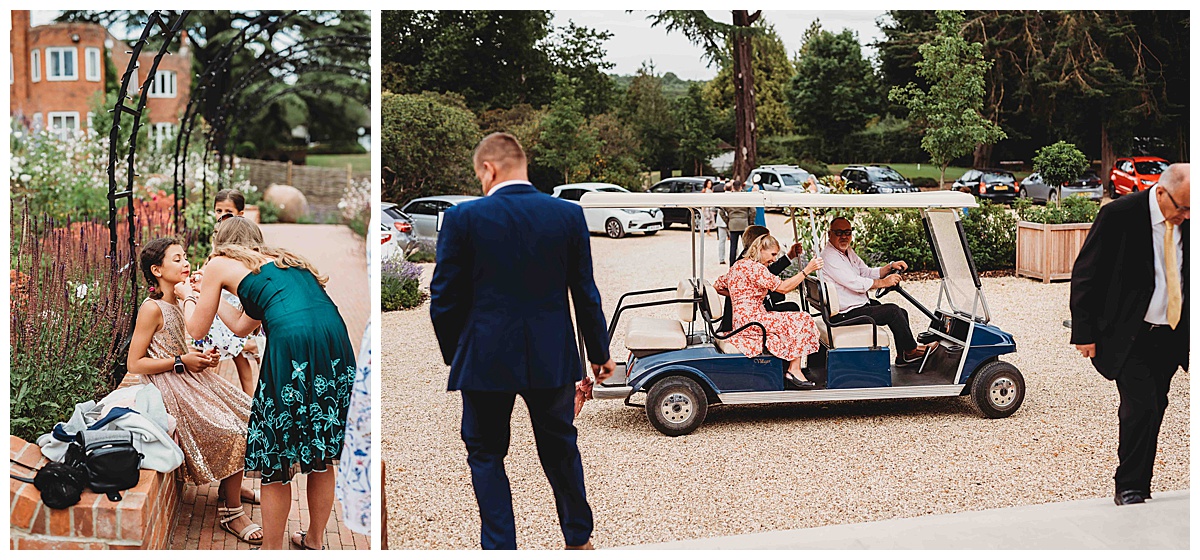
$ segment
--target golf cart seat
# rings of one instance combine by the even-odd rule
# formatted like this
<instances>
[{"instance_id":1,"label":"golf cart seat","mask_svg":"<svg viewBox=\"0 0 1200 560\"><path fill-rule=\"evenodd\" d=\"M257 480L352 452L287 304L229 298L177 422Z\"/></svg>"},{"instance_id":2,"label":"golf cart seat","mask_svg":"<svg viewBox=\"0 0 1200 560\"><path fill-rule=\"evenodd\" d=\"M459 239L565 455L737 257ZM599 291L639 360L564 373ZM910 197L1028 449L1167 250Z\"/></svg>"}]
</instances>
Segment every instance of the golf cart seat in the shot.
<instances>
[{"instance_id":1,"label":"golf cart seat","mask_svg":"<svg viewBox=\"0 0 1200 560\"><path fill-rule=\"evenodd\" d=\"M871 347L891 347L891 338L887 329L877 325L867 317L861 317L850 319L855 324L845 324L847 320L838 320L831 309L840 309L837 292L830 280L809 276L804 280L804 295L811 309L819 310L819 315L812 316L819 331L821 343L828 348Z\"/></svg>"},{"instance_id":2,"label":"golf cart seat","mask_svg":"<svg viewBox=\"0 0 1200 560\"><path fill-rule=\"evenodd\" d=\"M625 347L636 354L649 353L684 349L687 345L687 336L682 323L694 320L693 308L692 304L677 304L678 319L653 318L649 317L632 317L626 328ZM676 294L678 299L692 298L691 285L687 279L679 283Z\"/></svg>"}]
</instances>

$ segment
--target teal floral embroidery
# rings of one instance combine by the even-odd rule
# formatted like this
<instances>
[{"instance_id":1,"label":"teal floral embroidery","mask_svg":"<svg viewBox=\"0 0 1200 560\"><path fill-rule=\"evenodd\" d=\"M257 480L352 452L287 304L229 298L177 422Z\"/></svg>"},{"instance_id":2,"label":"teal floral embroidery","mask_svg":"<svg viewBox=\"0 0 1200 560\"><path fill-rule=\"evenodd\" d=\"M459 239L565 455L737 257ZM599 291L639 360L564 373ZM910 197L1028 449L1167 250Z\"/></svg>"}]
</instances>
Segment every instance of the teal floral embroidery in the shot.
<instances>
[{"instance_id":1,"label":"teal floral embroidery","mask_svg":"<svg viewBox=\"0 0 1200 560\"><path fill-rule=\"evenodd\" d=\"M344 444L346 411L356 368L341 357L329 360L327 369L312 363L289 359L292 369L289 376L268 376L269 366L264 362L264 377L253 403L247 444L246 469L263 473L264 481L287 481L295 470L307 471L320 468L338 457ZM306 390L306 379L311 386L311 391Z\"/></svg>"}]
</instances>

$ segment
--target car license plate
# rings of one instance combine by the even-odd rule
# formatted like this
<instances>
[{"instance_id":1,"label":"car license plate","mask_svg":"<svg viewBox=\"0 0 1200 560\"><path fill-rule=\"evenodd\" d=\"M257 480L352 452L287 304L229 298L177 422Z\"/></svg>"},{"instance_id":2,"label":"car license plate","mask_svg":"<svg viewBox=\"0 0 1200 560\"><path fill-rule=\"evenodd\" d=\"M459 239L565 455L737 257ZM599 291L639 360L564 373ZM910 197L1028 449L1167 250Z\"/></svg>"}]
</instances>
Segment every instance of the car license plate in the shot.
<instances>
[{"instance_id":1,"label":"car license plate","mask_svg":"<svg viewBox=\"0 0 1200 560\"><path fill-rule=\"evenodd\" d=\"M1003 191L1008 190L1008 186L1006 185L997 185L993 187L994 190L999 191Z\"/></svg>"},{"instance_id":2,"label":"car license plate","mask_svg":"<svg viewBox=\"0 0 1200 560\"><path fill-rule=\"evenodd\" d=\"M1073 196L1088 198L1089 198L1093 195L1092 194L1088 192L1078 192L1073 194Z\"/></svg>"},{"instance_id":3,"label":"car license plate","mask_svg":"<svg viewBox=\"0 0 1200 560\"><path fill-rule=\"evenodd\" d=\"M651 231L663 229L661 224L653 224L646 227L646 231Z\"/></svg>"}]
</instances>

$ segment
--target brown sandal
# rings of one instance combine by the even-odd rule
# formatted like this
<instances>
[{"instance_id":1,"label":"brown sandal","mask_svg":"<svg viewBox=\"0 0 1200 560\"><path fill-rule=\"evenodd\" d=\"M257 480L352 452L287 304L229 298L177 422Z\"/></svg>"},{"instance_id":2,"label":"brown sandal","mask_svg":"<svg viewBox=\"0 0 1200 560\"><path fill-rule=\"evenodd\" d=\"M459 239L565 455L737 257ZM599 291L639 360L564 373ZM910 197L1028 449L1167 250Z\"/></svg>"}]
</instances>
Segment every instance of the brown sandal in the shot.
<instances>
[{"instance_id":1,"label":"brown sandal","mask_svg":"<svg viewBox=\"0 0 1200 560\"><path fill-rule=\"evenodd\" d=\"M320 549L310 547L306 544L306 540L307 531L298 531L292 534L290 541L293 546L302 550L325 550L327 546L322 545Z\"/></svg>"}]
</instances>

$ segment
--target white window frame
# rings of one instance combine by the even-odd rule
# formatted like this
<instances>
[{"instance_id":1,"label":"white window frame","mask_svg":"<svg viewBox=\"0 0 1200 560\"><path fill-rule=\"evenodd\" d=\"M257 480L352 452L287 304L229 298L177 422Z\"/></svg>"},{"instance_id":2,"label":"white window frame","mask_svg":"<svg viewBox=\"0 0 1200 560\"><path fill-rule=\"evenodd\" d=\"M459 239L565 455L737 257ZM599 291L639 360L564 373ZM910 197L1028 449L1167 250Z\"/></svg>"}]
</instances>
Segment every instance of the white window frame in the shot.
<instances>
[{"instance_id":1,"label":"white window frame","mask_svg":"<svg viewBox=\"0 0 1200 560\"><path fill-rule=\"evenodd\" d=\"M168 70L158 70L155 75L150 88L147 93L147 97L152 98L175 98L177 95L177 72Z\"/></svg>"},{"instance_id":2,"label":"white window frame","mask_svg":"<svg viewBox=\"0 0 1200 560\"><path fill-rule=\"evenodd\" d=\"M101 65L101 52L99 48L91 47L84 48L85 54L85 79L88 81L97 82L101 81L102 76Z\"/></svg>"},{"instance_id":3,"label":"white window frame","mask_svg":"<svg viewBox=\"0 0 1200 560\"><path fill-rule=\"evenodd\" d=\"M78 70L79 62L78 51L77 47L46 47L47 73L46 77L47 81L79 81ZM72 55L72 64L68 67L64 66L63 70L70 70L70 75L64 74L59 76L55 76L50 72L53 67L51 61L55 54L65 53L69 51Z\"/></svg>"},{"instance_id":4,"label":"white window frame","mask_svg":"<svg viewBox=\"0 0 1200 560\"><path fill-rule=\"evenodd\" d=\"M88 132L90 133L94 132L93 126L94 117L95 113L90 111L86 113L86 124Z\"/></svg>"},{"instance_id":5,"label":"white window frame","mask_svg":"<svg viewBox=\"0 0 1200 560\"><path fill-rule=\"evenodd\" d=\"M173 123L167 122L161 122L157 123L154 123L154 140L157 149L161 149L163 144L173 133L174 126Z\"/></svg>"},{"instance_id":6,"label":"white window frame","mask_svg":"<svg viewBox=\"0 0 1200 560\"><path fill-rule=\"evenodd\" d=\"M31 52L31 81L36 83L41 81L41 54L40 49L33 49Z\"/></svg>"},{"instance_id":7,"label":"white window frame","mask_svg":"<svg viewBox=\"0 0 1200 560\"><path fill-rule=\"evenodd\" d=\"M50 131L56 133L62 138L68 138L67 134L73 134L80 130L80 116L78 111L53 111L47 113L47 119ZM75 128L56 127L54 123L56 118L70 118L74 120Z\"/></svg>"}]
</instances>

